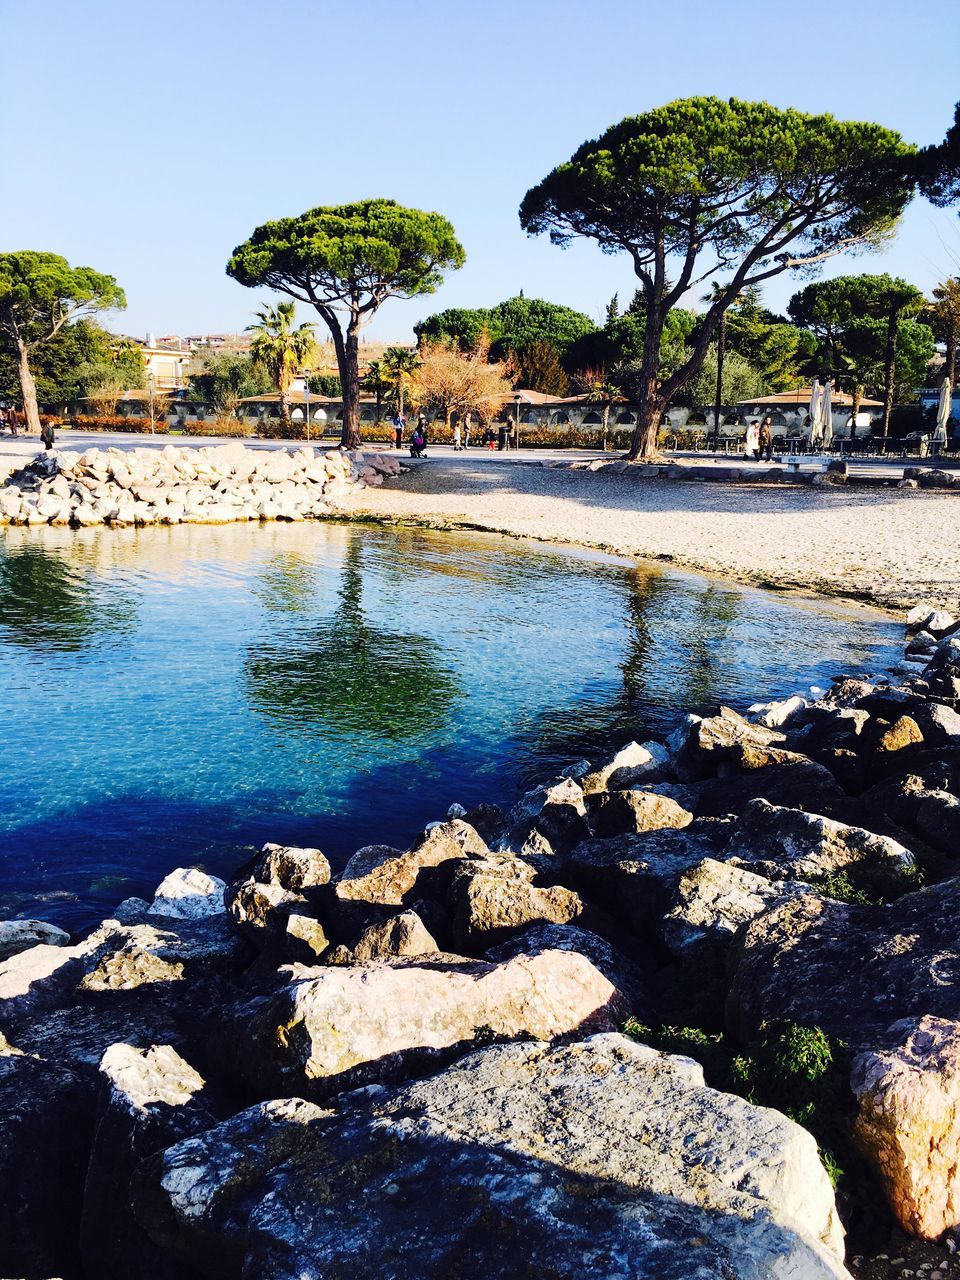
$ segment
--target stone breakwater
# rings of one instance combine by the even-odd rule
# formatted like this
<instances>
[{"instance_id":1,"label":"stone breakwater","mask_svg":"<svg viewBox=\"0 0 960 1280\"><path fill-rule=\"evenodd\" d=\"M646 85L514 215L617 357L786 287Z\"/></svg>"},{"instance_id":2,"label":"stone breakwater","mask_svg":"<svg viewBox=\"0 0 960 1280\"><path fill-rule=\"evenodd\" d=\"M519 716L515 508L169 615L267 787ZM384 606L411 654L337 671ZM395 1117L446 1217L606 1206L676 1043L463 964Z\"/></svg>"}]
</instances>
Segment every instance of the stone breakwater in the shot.
<instances>
[{"instance_id":1,"label":"stone breakwater","mask_svg":"<svg viewBox=\"0 0 960 1280\"><path fill-rule=\"evenodd\" d=\"M0 923L0 1274L23 1277L269 1276L274 1280L349 1274L444 1280L463 1271L500 1280L525 1275L800 1280L848 1277L842 1224L814 1136L785 1115L714 1086L701 1065L622 1032L629 1014L652 1028L670 1019L678 991L708 993L713 1026L741 1053L772 1018L821 1029L848 1047L838 1107L859 1159L852 1202L867 1200L920 1242L960 1225L960 625L941 610L913 611L902 669L891 679L847 677L804 696L684 718L666 742L632 742L600 759L574 761L510 808L453 806L403 848L365 846L335 875L321 849L267 845L227 884L195 867L172 871L149 900L127 899L87 937L75 939L38 920ZM945 1258L940 1277L955 1276L951 1235L928 1257Z\"/></svg>"},{"instance_id":2,"label":"stone breakwater","mask_svg":"<svg viewBox=\"0 0 960 1280\"><path fill-rule=\"evenodd\" d=\"M81 453L66 452L42 454L0 488L0 524L89 526L107 524L116 526L268 520L296 521L323 518L340 498L383 483L383 477L399 475L400 465L396 459L353 452L302 447L292 450L256 450L239 443L216 447L147 449L89 449Z\"/></svg>"}]
</instances>

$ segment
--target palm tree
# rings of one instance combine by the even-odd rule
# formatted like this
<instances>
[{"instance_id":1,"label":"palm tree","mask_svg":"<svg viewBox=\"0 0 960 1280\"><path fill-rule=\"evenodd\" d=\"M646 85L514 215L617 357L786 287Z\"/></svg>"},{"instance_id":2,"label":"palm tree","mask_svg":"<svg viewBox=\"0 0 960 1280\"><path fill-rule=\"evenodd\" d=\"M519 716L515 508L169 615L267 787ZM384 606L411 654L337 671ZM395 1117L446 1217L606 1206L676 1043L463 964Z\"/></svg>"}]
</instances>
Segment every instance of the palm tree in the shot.
<instances>
[{"instance_id":1,"label":"palm tree","mask_svg":"<svg viewBox=\"0 0 960 1280\"><path fill-rule=\"evenodd\" d=\"M957 348L960 343L960 280L950 277L933 289L933 302L928 304L927 311L937 339L945 343L946 349L946 359L943 371L946 377L950 379L951 386L955 385Z\"/></svg>"},{"instance_id":2,"label":"palm tree","mask_svg":"<svg viewBox=\"0 0 960 1280\"><path fill-rule=\"evenodd\" d=\"M254 335L251 345L251 357L255 364L267 372L277 387L283 421L289 425L290 419L289 388L295 375L317 351L313 325L305 323L294 328L295 302L279 302L276 307L268 306L257 312L257 322L246 329Z\"/></svg>"},{"instance_id":3,"label":"palm tree","mask_svg":"<svg viewBox=\"0 0 960 1280\"><path fill-rule=\"evenodd\" d=\"M373 392L376 398L376 423L380 423L382 419L382 397L391 389L392 383L382 360L370 360L362 379L362 384L365 389Z\"/></svg>"},{"instance_id":4,"label":"palm tree","mask_svg":"<svg viewBox=\"0 0 960 1280\"><path fill-rule=\"evenodd\" d=\"M404 407L404 391L414 374L420 368L420 360L417 351L405 347L395 346L386 349L380 362L389 385L396 397L398 413L402 416Z\"/></svg>"},{"instance_id":5,"label":"palm tree","mask_svg":"<svg viewBox=\"0 0 960 1280\"><path fill-rule=\"evenodd\" d=\"M603 368L585 369L576 380L582 391L588 394L592 403L600 404L602 411L602 445L605 453L608 447L608 427L610 411L614 404L626 402L626 397L618 384L609 377Z\"/></svg>"}]
</instances>

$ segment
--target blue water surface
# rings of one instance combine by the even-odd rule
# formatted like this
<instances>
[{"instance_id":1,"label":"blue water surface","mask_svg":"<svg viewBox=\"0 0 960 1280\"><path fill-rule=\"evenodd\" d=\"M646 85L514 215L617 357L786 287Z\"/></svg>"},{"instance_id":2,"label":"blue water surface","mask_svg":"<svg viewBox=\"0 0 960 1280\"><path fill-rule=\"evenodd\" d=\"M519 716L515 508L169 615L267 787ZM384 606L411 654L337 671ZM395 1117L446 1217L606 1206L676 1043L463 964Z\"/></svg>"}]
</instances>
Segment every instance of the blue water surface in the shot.
<instances>
[{"instance_id":1,"label":"blue water surface","mask_svg":"<svg viewBox=\"0 0 960 1280\"><path fill-rule=\"evenodd\" d=\"M88 925L128 894L147 895L172 866L197 863L226 876L266 840L320 846L337 866L364 843L408 844L415 832L454 802L507 801L567 760L668 731L679 712L723 702L736 706L818 684L845 670L880 670L896 658L899 628L872 611L792 599L585 552L558 551L491 536L335 524L112 529L5 529L0 540L0 696L5 722L0 749L0 916L36 914L74 929Z\"/></svg>"}]
</instances>

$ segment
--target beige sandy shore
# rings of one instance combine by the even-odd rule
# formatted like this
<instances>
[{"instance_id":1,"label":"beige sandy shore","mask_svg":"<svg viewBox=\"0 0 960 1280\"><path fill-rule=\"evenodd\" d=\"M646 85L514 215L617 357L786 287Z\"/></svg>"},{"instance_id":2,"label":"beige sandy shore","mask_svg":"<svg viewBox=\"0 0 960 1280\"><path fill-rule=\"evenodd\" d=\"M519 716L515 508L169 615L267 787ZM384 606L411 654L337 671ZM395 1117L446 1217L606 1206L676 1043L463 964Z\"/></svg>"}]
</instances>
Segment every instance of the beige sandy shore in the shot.
<instances>
[{"instance_id":1,"label":"beige sandy shore","mask_svg":"<svg viewBox=\"0 0 960 1280\"><path fill-rule=\"evenodd\" d=\"M356 495L342 504L345 512L433 525L477 528L550 541L574 543L621 554L655 559L764 586L865 599L888 609L900 609L927 598L960 612L960 495L869 489L814 490L806 487L643 480L628 476L515 465L493 465L458 459L456 463L431 463L384 488Z\"/></svg>"}]
</instances>

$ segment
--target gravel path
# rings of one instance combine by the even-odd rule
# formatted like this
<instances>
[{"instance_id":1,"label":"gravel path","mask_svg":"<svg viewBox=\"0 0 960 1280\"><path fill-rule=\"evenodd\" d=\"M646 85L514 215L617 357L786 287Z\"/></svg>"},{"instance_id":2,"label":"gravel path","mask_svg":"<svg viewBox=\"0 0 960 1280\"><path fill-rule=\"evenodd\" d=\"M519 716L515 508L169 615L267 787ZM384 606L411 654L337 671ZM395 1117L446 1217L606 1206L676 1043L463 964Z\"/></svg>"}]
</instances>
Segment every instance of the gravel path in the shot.
<instances>
[{"instance_id":1,"label":"gravel path","mask_svg":"<svg viewBox=\"0 0 960 1280\"><path fill-rule=\"evenodd\" d=\"M382 488L353 496L343 504L345 512L444 526L464 526L557 542L575 543L625 555L665 560L681 566L780 589L796 589L869 600L892 610L929 598L960 611L960 495L872 488L816 490L803 486L710 483L639 479L631 475L560 470L537 466L477 464L463 458L454 465L429 463Z\"/></svg>"}]
</instances>

